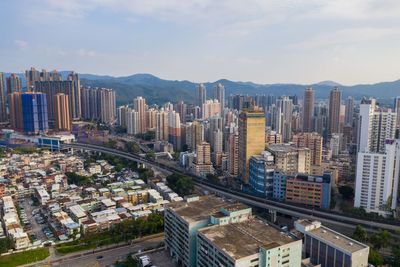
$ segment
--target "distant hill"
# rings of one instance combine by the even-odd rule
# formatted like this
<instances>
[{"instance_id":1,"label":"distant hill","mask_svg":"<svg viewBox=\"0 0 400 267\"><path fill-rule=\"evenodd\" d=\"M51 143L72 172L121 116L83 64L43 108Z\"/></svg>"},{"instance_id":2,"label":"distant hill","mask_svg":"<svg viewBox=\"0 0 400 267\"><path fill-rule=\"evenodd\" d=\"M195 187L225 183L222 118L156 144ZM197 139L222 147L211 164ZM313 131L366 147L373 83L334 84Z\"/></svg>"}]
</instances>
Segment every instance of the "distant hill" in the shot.
<instances>
[{"instance_id":1,"label":"distant hill","mask_svg":"<svg viewBox=\"0 0 400 267\"><path fill-rule=\"evenodd\" d=\"M131 103L133 98L137 96L142 96L146 98L148 103L154 103L161 104L168 101L176 103L178 101L182 100L190 104L194 102L194 98L195 88L197 84L186 80L165 80L157 77L151 74L136 74L128 76L116 77L104 75L84 74L80 74L81 80L81 85L86 86L111 88L117 91L117 100L118 104ZM258 94L291 95L297 95L301 98L302 92L307 86L311 86L316 92L316 99L326 99L333 86L338 86L343 92L343 97L352 96L357 99L361 99L364 96L371 96L386 100L381 102L391 103L389 99L400 94L400 80L389 82L384 82L373 84L362 84L351 86L344 86L332 81L325 81L314 84L307 85L297 84L258 84L250 82L232 81L225 79L221 79L214 82L205 82L208 97L212 97L213 91L213 87L218 83L224 84L226 98L231 94L257 95ZM65 79L71 71L60 71ZM23 74L17 74L23 79L23 87L25 84L25 78ZM11 73L5 73L8 77Z\"/></svg>"}]
</instances>

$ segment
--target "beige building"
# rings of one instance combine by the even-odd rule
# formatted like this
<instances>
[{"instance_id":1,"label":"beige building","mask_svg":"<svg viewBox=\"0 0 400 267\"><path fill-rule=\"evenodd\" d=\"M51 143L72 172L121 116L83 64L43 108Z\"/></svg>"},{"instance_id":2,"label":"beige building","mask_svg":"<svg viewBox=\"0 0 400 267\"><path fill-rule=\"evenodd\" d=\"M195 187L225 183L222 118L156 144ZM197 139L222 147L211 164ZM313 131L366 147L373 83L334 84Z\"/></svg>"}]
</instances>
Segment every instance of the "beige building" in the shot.
<instances>
[{"instance_id":1,"label":"beige building","mask_svg":"<svg viewBox=\"0 0 400 267\"><path fill-rule=\"evenodd\" d=\"M54 95L54 106L55 128L58 129L69 130L69 132L72 128L71 117L71 113L69 103L69 96L65 94L61 93Z\"/></svg>"},{"instance_id":2,"label":"beige building","mask_svg":"<svg viewBox=\"0 0 400 267\"><path fill-rule=\"evenodd\" d=\"M9 94L8 95L8 101L10 117L10 124L12 128L23 129L23 122L22 109L21 94L18 92L14 92Z\"/></svg>"},{"instance_id":3,"label":"beige building","mask_svg":"<svg viewBox=\"0 0 400 267\"><path fill-rule=\"evenodd\" d=\"M322 155L323 137L318 134L319 133L314 132L312 133L303 133L294 135L292 140L298 148L309 148L311 152L311 164L314 165L320 165L322 161Z\"/></svg>"},{"instance_id":4,"label":"beige building","mask_svg":"<svg viewBox=\"0 0 400 267\"><path fill-rule=\"evenodd\" d=\"M139 113L139 126L140 124L139 132L141 133L145 133L146 131L146 110L145 105L146 107L145 99L139 96L140 97L135 98L134 101L134 110Z\"/></svg>"},{"instance_id":5,"label":"beige building","mask_svg":"<svg viewBox=\"0 0 400 267\"><path fill-rule=\"evenodd\" d=\"M304 92L303 90L303 94L302 121L302 128L303 132L311 132L312 125L312 121L314 114L314 113L315 91L310 87L308 87Z\"/></svg>"},{"instance_id":6,"label":"beige building","mask_svg":"<svg viewBox=\"0 0 400 267\"><path fill-rule=\"evenodd\" d=\"M275 159L275 166L276 170L280 170L286 174L309 173L311 172L311 153L310 149L306 148L297 148L289 145L283 144L272 144L267 146L267 150L273 154Z\"/></svg>"},{"instance_id":7,"label":"beige building","mask_svg":"<svg viewBox=\"0 0 400 267\"><path fill-rule=\"evenodd\" d=\"M207 119L212 117L215 115L221 116L221 106L218 100L216 99L212 100L206 100L205 103L202 104L202 117L203 119Z\"/></svg>"},{"instance_id":8,"label":"beige building","mask_svg":"<svg viewBox=\"0 0 400 267\"><path fill-rule=\"evenodd\" d=\"M239 147L238 152L238 171L239 175L244 182L248 182L249 174L249 160L251 156L260 154L261 152L265 150L265 115L263 109L258 107L253 107L246 109L242 109L239 115L239 120L238 124L239 130L239 138L238 143Z\"/></svg>"}]
</instances>

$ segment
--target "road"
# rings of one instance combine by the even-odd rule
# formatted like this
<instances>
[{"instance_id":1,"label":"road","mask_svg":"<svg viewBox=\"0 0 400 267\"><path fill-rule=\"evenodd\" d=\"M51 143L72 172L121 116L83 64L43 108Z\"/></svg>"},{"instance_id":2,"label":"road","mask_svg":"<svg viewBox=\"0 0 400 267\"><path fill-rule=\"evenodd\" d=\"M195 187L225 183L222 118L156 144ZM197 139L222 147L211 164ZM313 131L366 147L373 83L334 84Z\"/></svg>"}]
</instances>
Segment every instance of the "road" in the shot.
<instances>
[{"instance_id":1,"label":"road","mask_svg":"<svg viewBox=\"0 0 400 267\"><path fill-rule=\"evenodd\" d=\"M193 175L181 172L163 164L156 162L152 162L147 159L128 153L114 149L94 145L79 143L75 143L71 144L64 144L63 147L70 148L88 150L100 152L117 156L148 165L149 167L153 167L168 174L174 172L192 176L193 179L196 185L207 188L209 191L217 193L242 202L268 209L275 210L281 213L301 218L313 219L332 223L341 226L354 227L358 224L362 225L367 228L385 229L393 232L396 231L400 231L400 225L396 225L380 221L376 221L348 216L343 214L335 213L331 211L324 211L320 210L268 199L248 194L241 191L235 191L222 186L210 183Z\"/></svg>"}]
</instances>

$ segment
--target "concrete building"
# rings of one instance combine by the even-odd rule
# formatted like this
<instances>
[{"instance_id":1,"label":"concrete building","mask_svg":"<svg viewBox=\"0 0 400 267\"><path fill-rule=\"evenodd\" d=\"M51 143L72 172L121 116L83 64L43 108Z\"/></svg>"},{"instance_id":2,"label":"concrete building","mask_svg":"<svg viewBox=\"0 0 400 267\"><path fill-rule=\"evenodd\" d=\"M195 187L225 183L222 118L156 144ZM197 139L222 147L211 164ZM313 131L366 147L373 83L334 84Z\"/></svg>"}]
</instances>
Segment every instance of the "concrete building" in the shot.
<instances>
[{"instance_id":1,"label":"concrete building","mask_svg":"<svg viewBox=\"0 0 400 267\"><path fill-rule=\"evenodd\" d=\"M23 121L22 106L21 93L17 92L13 92L13 93L8 94L8 102L10 117L10 126L13 128L19 129L23 129Z\"/></svg>"},{"instance_id":2,"label":"concrete building","mask_svg":"<svg viewBox=\"0 0 400 267\"><path fill-rule=\"evenodd\" d=\"M203 105L206 101L206 87L201 83L196 86L195 103L195 105L201 108L203 107Z\"/></svg>"},{"instance_id":3,"label":"concrete building","mask_svg":"<svg viewBox=\"0 0 400 267\"><path fill-rule=\"evenodd\" d=\"M170 111L168 114L168 142L174 145L174 151L180 151L181 149L181 126L179 113L178 113L174 111Z\"/></svg>"},{"instance_id":4,"label":"concrete building","mask_svg":"<svg viewBox=\"0 0 400 267\"><path fill-rule=\"evenodd\" d=\"M285 144L272 144L267 146L267 150L273 154L275 162L275 169L281 171L286 174L306 173L310 173L311 163L311 150L307 148L298 148Z\"/></svg>"},{"instance_id":5,"label":"concrete building","mask_svg":"<svg viewBox=\"0 0 400 267\"><path fill-rule=\"evenodd\" d=\"M186 122L187 105L182 101L181 101L175 105L175 111L179 113L181 121L181 123L185 124Z\"/></svg>"},{"instance_id":6,"label":"concrete building","mask_svg":"<svg viewBox=\"0 0 400 267\"><path fill-rule=\"evenodd\" d=\"M219 83L218 84L214 86L213 91L213 98L218 100L218 102L220 103L221 111L221 115L225 105L225 89L223 85Z\"/></svg>"},{"instance_id":7,"label":"concrete building","mask_svg":"<svg viewBox=\"0 0 400 267\"><path fill-rule=\"evenodd\" d=\"M148 108L150 109L146 110L146 127L147 131L155 131L156 125L156 115L157 111L153 108Z\"/></svg>"},{"instance_id":8,"label":"concrete building","mask_svg":"<svg viewBox=\"0 0 400 267\"><path fill-rule=\"evenodd\" d=\"M242 109L239 115L238 127L239 131L239 138L238 143L239 147L238 156L238 173L240 177L244 182L248 183L249 171L249 163L250 157L254 155L258 155L265 150L265 116L262 108L253 107L246 109Z\"/></svg>"},{"instance_id":9,"label":"concrete building","mask_svg":"<svg viewBox=\"0 0 400 267\"><path fill-rule=\"evenodd\" d=\"M295 222L295 228L304 235L303 242L303 253L302 251L303 258L310 258L310 262L315 265L319 264L323 267L333 266L344 267L364 267L369 266L368 262L369 248L368 246L324 226L319 221L299 220Z\"/></svg>"},{"instance_id":10,"label":"concrete building","mask_svg":"<svg viewBox=\"0 0 400 267\"><path fill-rule=\"evenodd\" d=\"M139 125L140 125L139 129L139 133L144 133L147 131L146 126L146 106L145 99L140 96L134 99L134 109L137 113L138 111L139 119Z\"/></svg>"},{"instance_id":11,"label":"concrete building","mask_svg":"<svg viewBox=\"0 0 400 267\"><path fill-rule=\"evenodd\" d=\"M347 125L353 125L354 109L354 99L350 96L346 99L345 104L345 115L344 124Z\"/></svg>"},{"instance_id":12,"label":"concrete building","mask_svg":"<svg viewBox=\"0 0 400 267\"><path fill-rule=\"evenodd\" d=\"M130 134L134 135L140 133L140 119L139 114L138 112L134 110L130 110L127 114L127 133Z\"/></svg>"},{"instance_id":13,"label":"concrete building","mask_svg":"<svg viewBox=\"0 0 400 267\"><path fill-rule=\"evenodd\" d=\"M391 214L391 210L396 210L397 206L397 200L400 170L400 140L386 140L385 148L385 152L378 153L366 152L359 152L357 159L357 166L355 188L355 192L354 207L362 207L368 212L375 212L384 215Z\"/></svg>"},{"instance_id":14,"label":"concrete building","mask_svg":"<svg viewBox=\"0 0 400 267\"><path fill-rule=\"evenodd\" d=\"M131 110L128 105L124 105L126 106L121 106L117 108L117 121L118 125L123 127L127 127L127 115L130 110Z\"/></svg>"},{"instance_id":15,"label":"concrete building","mask_svg":"<svg viewBox=\"0 0 400 267\"><path fill-rule=\"evenodd\" d=\"M213 152L216 153L222 153L223 151L223 134L221 130L219 129L218 129L213 132Z\"/></svg>"},{"instance_id":16,"label":"concrete building","mask_svg":"<svg viewBox=\"0 0 400 267\"><path fill-rule=\"evenodd\" d=\"M72 95L70 95L70 98L74 98L70 101L72 103L71 108L72 117L76 119L77 118L81 118L82 114L81 109L81 96L80 83L80 79L79 74L73 71L68 75L67 80L72 82ZM114 108L115 110L115 106L114 104Z\"/></svg>"},{"instance_id":17,"label":"concrete building","mask_svg":"<svg viewBox=\"0 0 400 267\"><path fill-rule=\"evenodd\" d=\"M340 154L341 150L340 147L341 135L337 133L333 133L335 134L332 134L330 140L329 147L332 152L332 156L335 157L336 157Z\"/></svg>"},{"instance_id":18,"label":"concrete building","mask_svg":"<svg viewBox=\"0 0 400 267\"><path fill-rule=\"evenodd\" d=\"M288 235L284 234L275 228L257 219L252 218L242 222L232 224L216 225L203 228L198 231L197 242L197 266L201 267L216 266L227 266L231 267L238 266L256 266L263 267L274 266L297 267L301 266L301 258L302 242ZM227 216L221 211L219 216Z\"/></svg>"},{"instance_id":19,"label":"concrete building","mask_svg":"<svg viewBox=\"0 0 400 267\"><path fill-rule=\"evenodd\" d=\"M111 124L115 123L116 119L116 104L115 91L111 89L102 88L100 91L100 97L101 117L101 122L107 124Z\"/></svg>"},{"instance_id":20,"label":"concrete building","mask_svg":"<svg viewBox=\"0 0 400 267\"><path fill-rule=\"evenodd\" d=\"M306 148L310 149L311 153L311 164L314 165L320 165L322 161L322 155L323 137L318 134L319 133L314 132L312 133L306 133L298 134L294 135L292 140L298 148Z\"/></svg>"},{"instance_id":21,"label":"concrete building","mask_svg":"<svg viewBox=\"0 0 400 267\"><path fill-rule=\"evenodd\" d=\"M203 127L201 123L197 121L193 121L195 122L187 123L186 126L186 144L190 150L194 151L196 149L197 145L201 143L203 140Z\"/></svg>"},{"instance_id":22,"label":"concrete building","mask_svg":"<svg viewBox=\"0 0 400 267\"><path fill-rule=\"evenodd\" d=\"M396 111L389 109L379 109L376 103L376 99L363 99L360 105L359 121L358 130L358 134L357 143L359 152L381 152L385 151L385 141L388 139L393 139L395 136L397 119L397 115Z\"/></svg>"},{"instance_id":23,"label":"concrete building","mask_svg":"<svg viewBox=\"0 0 400 267\"><path fill-rule=\"evenodd\" d=\"M315 92L311 87L307 87L307 88L304 92L303 90L303 94L302 121L302 128L303 132L311 132L312 130L312 120L314 116L314 108L315 96Z\"/></svg>"},{"instance_id":24,"label":"concrete building","mask_svg":"<svg viewBox=\"0 0 400 267\"><path fill-rule=\"evenodd\" d=\"M12 92L17 92L22 93L22 85L21 78L16 74L10 74L12 75L6 78L7 88L7 94L14 93Z\"/></svg>"},{"instance_id":25,"label":"concrete building","mask_svg":"<svg viewBox=\"0 0 400 267\"><path fill-rule=\"evenodd\" d=\"M34 68L32 66L30 70L26 70L25 74L26 78L26 79L27 88L28 92L34 91L33 90L35 86L35 82L37 81L40 81L40 72Z\"/></svg>"},{"instance_id":26,"label":"concrete building","mask_svg":"<svg viewBox=\"0 0 400 267\"><path fill-rule=\"evenodd\" d=\"M0 72L0 123L7 123L8 121L6 105L6 100L5 87L4 78L4 74Z\"/></svg>"},{"instance_id":27,"label":"concrete building","mask_svg":"<svg viewBox=\"0 0 400 267\"><path fill-rule=\"evenodd\" d=\"M287 96L281 96L277 101L276 107L277 107L276 113L275 124L275 129L277 133L282 134L283 140L284 142L288 142L291 140L292 134L292 121L293 103L291 99Z\"/></svg>"},{"instance_id":28,"label":"concrete building","mask_svg":"<svg viewBox=\"0 0 400 267\"><path fill-rule=\"evenodd\" d=\"M274 158L270 152L264 151L259 155L255 155L250 158L249 163L249 184L253 191L261 195L268 197L273 197L273 182L275 167L274 162Z\"/></svg>"},{"instance_id":29,"label":"concrete building","mask_svg":"<svg viewBox=\"0 0 400 267\"><path fill-rule=\"evenodd\" d=\"M54 96L55 118L55 123L54 127L57 129L64 130L69 130L69 132L72 128L71 117L71 113L69 104L68 95L61 93L58 94Z\"/></svg>"},{"instance_id":30,"label":"concrete building","mask_svg":"<svg viewBox=\"0 0 400 267\"><path fill-rule=\"evenodd\" d=\"M203 119L207 119L212 117L216 114L219 118L221 115L221 106L217 99L213 99L215 100L207 100L203 103L202 108L202 117Z\"/></svg>"},{"instance_id":31,"label":"concrete building","mask_svg":"<svg viewBox=\"0 0 400 267\"><path fill-rule=\"evenodd\" d=\"M195 175L202 176L203 176L209 173L214 173L214 171L211 160L211 151L210 144L206 142L202 142L196 146L196 160L195 164L192 165L193 171L192 171Z\"/></svg>"},{"instance_id":32,"label":"concrete building","mask_svg":"<svg viewBox=\"0 0 400 267\"><path fill-rule=\"evenodd\" d=\"M339 133L340 115L340 110L342 97L342 93L336 86L330 91L329 98L329 121L328 134L330 135L333 133Z\"/></svg>"},{"instance_id":33,"label":"concrete building","mask_svg":"<svg viewBox=\"0 0 400 267\"><path fill-rule=\"evenodd\" d=\"M333 182L330 174L325 174L322 176L300 175L290 178L289 176L286 180L286 201L291 202L307 205L316 206L325 209L330 209L331 193L331 186Z\"/></svg>"},{"instance_id":34,"label":"concrete building","mask_svg":"<svg viewBox=\"0 0 400 267\"><path fill-rule=\"evenodd\" d=\"M156 120L155 124L156 126L155 137L157 141L168 141L168 112L165 112L161 107L161 110L156 113Z\"/></svg>"},{"instance_id":35,"label":"concrete building","mask_svg":"<svg viewBox=\"0 0 400 267\"><path fill-rule=\"evenodd\" d=\"M239 151L239 136L236 134L232 134L229 136L228 143L228 169L229 173L235 177L237 177L238 173L239 157L238 159Z\"/></svg>"}]
</instances>

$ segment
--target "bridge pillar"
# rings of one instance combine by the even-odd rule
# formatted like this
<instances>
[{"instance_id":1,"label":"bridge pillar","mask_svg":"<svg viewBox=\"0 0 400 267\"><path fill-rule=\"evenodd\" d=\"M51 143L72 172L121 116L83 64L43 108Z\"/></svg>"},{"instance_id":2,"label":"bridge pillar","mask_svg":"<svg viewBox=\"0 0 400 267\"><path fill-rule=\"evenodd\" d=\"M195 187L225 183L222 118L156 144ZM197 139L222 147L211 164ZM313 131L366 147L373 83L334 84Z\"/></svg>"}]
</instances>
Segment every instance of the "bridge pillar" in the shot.
<instances>
[{"instance_id":1,"label":"bridge pillar","mask_svg":"<svg viewBox=\"0 0 400 267\"><path fill-rule=\"evenodd\" d=\"M268 211L270 215L271 220L272 222L276 222L277 218L277 214L276 210L271 209L269 210Z\"/></svg>"}]
</instances>

